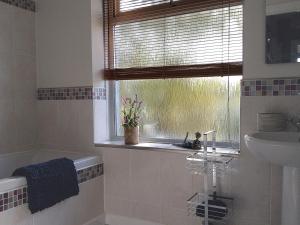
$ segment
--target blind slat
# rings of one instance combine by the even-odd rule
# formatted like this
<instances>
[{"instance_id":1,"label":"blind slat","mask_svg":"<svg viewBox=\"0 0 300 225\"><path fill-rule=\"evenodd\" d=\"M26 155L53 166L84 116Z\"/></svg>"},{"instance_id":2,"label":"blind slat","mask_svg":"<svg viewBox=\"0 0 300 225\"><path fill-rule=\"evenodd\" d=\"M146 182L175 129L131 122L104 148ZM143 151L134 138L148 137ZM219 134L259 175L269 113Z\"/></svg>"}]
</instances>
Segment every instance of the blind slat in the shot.
<instances>
[{"instance_id":1,"label":"blind slat","mask_svg":"<svg viewBox=\"0 0 300 225\"><path fill-rule=\"evenodd\" d=\"M112 80L151 79L168 78L237 75L242 75L242 51L243 9L240 0L203 0L199 1L185 0L106 0L104 5L106 49L106 62L105 79Z\"/></svg>"}]
</instances>

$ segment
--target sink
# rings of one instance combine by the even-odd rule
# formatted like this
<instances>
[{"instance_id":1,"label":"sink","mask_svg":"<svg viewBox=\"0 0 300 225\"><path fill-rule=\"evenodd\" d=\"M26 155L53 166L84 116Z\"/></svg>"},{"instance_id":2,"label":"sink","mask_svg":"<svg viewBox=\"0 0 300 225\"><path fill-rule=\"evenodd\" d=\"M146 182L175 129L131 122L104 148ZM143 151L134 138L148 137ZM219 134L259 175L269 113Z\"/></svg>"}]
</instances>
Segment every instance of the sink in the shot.
<instances>
[{"instance_id":1,"label":"sink","mask_svg":"<svg viewBox=\"0 0 300 225\"><path fill-rule=\"evenodd\" d=\"M248 149L255 155L259 158L275 164L283 166L282 195L282 218L281 225L292 225L299 224L300 218L300 148L300 133L292 132L257 132L249 135L245 135L245 142Z\"/></svg>"},{"instance_id":2,"label":"sink","mask_svg":"<svg viewBox=\"0 0 300 225\"><path fill-rule=\"evenodd\" d=\"M278 165L292 167L300 168L300 133L294 132L257 132L249 135L245 135L245 142L247 147L253 154L262 159Z\"/></svg>"}]
</instances>

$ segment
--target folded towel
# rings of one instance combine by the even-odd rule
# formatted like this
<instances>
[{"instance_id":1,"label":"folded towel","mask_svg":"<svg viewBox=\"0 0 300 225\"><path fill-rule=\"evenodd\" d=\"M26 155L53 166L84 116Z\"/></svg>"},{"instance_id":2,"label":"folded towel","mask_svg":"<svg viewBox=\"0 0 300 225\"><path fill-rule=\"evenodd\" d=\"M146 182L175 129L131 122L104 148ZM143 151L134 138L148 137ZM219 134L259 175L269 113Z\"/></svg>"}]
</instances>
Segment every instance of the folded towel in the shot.
<instances>
[{"instance_id":1,"label":"folded towel","mask_svg":"<svg viewBox=\"0 0 300 225\"><path fill-rule=\"evenodd\" d=\"M77 178L77 173L73 161L69 159L65 158L56 159L43 163L28 166L20 168L14 171L13 176L22 176L26 177L27 181L28 189L28 200L29 208L32 214L55 205L55 204L73 196L78 195L79 191L78 183Z\"/></svg>"},{"instance_id":2,"label":"folded towel","mask_svg":"<svg viewBox=\"0 0 300 225\"><path fill-rule=\"evenodd\" d=\"M228 213L226 205L224 202L217 200L208 200L208 215L209 219L222 220L227 214ZM200 217L205 217L205 206L203 205L198 205L196 209L196 215ZM201 203L204 204L205 202ZM219 208L220 207L222 208Z\"/></svg>"}]
</instances>

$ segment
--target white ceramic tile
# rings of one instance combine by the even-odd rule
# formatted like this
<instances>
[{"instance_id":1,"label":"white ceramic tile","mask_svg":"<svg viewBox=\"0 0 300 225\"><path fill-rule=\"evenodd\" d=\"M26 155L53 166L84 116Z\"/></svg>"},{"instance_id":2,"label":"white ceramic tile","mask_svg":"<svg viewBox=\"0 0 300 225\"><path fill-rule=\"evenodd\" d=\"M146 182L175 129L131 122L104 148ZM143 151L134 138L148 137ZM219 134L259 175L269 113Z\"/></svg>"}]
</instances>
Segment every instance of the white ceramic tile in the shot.
<instances>
[{"instance_id":1,"label":"white ceramic tile","mask_svg":"<svg viewBox=\"0 0 300 225\"><path fill-rule=\"evenodd\" d=\"M18 98L15 102L15 119L17 127L17 130L15 140L19 147L20 146L32 146L36 144L37 142L37 118L36 101L30 101L18 100Z\"/></svg>"},{"instance_id":2,"label":"white ceramic tile","mask_svg":"<svg viewBox=\"0 0 300 225\"><path fill-rule=\"evenodd\" d=\"M33 101L36 100L36 68L35 61L34 57L26 55L16 54L14 56L14 85L15 97L18 99L25 99Z\"/></svg>"},{"instance_id":3,"label":"white ceramic tile","mask_svg":"<svg viewBox=\"0 0 300 225\"><path fill-rule=\"evenodd\" d=\"M162 207L160 203L152 205L140 201L138 202L133 202L132 213L132 217L148 221L159 223L161 223L162 211Z\"/></svg>"},{"instance_id":4,"label":"white ceramic tile","mask_svg":"<svg viewBox=\"0 0 300 225\"><path fill-rule=\"evenodd\" d=\"M82 146L93 146L94 142L94 131L93 126L94 128L93 113L93 102L89 100L78 100L73 102L75 107L74 110L76 111L77 115L78 124L77 125L77 140L81 147Z\"/></svg>"},{"instance_id":5,"label":"white ceramic tile","mask_svg":"<svg viewBox=\"0 0 300 225\"><path fill-rule=\"evenodd\" d=\"M106 224L115 225L162 225L162 224L154 222L147 221L131 217L130 218L128 217L121 216L108 214L107 216L106 214Z\"/></svg>"},{"instance_id":6,"label":"white ceramic tile","mask_svg":"<svg viewBox=\"0 0 300 225\"><path fill-rule=\"evenodd\" d=\"M1 29L0 36L0 52L3 53L3 52L8 53L12 52L12 17L13 11L12 7L5 3L1 2L0 3L0 31Z\"/></svg>"},{"instance_id":7,"label":"white ceramic tile","mask_svg":"<svg viewBox=\"0 0 300 225\"><path fill-rule=\"evenodd\" d=\"M130 158L129 150L119 149L103 149L104 167L105 187L105 191L106 195L112 196L117 198L117 197L130 200Z\"/></svg>"},{"instance_id":8,"label":"white ceramic tile","mask_svg":"<svg viewBox=\"0 0 300 225\"><path fill-rule=\"evenodd\" d=\"M83 185L80 185L80 190L86 194L82 197L85 198L86 203L85 210L86 215L84 223L85 222L86 222L104 213L104 181L103 176L99 177L95 178L87 182L83 183Z\"/></svg>"},{"instance_id":9,"label":"white ceramic tile","mask_svg":"<svg viewBox=\"0 0 300 225\"><path fill-rule=\"evenodd\" d=\"M17 125L15 119L14 102L10 100L0 100L0 109L1 107L0 114L0 148L1 146L0 152L5 153L9 152L10 151L14 151L14 150L16 146L16 135Z\"/></svg>"},{"instance_id":10,"label":"white ceramic tile","mask_svg":"<svg viewBox=\"0 0 300 225\"><path fill-rule=\"evenodd\" d=\"M13 61L14 61L11 53L9 52L1 52L0 50L0 99L4 100L13 99L14 97L14 80L13 65Z\"/></svg>"},{"instance_id":11,"label":"white ceramic tile","mask_svg":"<svg viewBox=\"0 0 300 225\"><path fill-rule=\"evenodd\" d=\"M119 216L132 217L132 210L133 204L130 200L126 199L121 199L123 198L113 196L106 194L105 195L105 213L108 214L118 215Z\"/></svg>"},{"instance_id":12,"label":"white ceramic tile","mask_svg":"<svg viewBox=\"0 0 300 225\"><path fill-rule=\"evenodd\" d=\"M57 143L58 139L58 110L57 101L38 101L37 106L38 104L38 143L44 145L49 145L52 143Z\"/></svg>"},{"instance_id":13,"label":"white ceramic tile","mask_svg":"<svg viewBox=\"0 0 300 225\"><path fill-rule=\"evenodd\" d=\"M23 10L23 9L17 7L13 7L13 48L15 53L20 54L24 54L28 55L35 56L35 13L27 10Z\"/></svg>"},{"instance_id":14,"label":"white ceramic tile","mask_svg":"<svg viewBox=\"0 0 300 225\"><path fill-rule=\"evenodd\" d=\"M186 154L161 153L161 182L162 202L163 206L167 207L171 207L186 210L186 201L192 194L192 176L189 172L185 167L186 159Z\"/></svg>"},{"instance_id":15,"label":"white ceramic tile","mask_svg":"<svg viewBox=\"0 0 300 225\"><path fill-rule=\"evenodd\" d=\"M160 176L161 166L160 153L149 151L142 151L130 150L131 175L130 190L131 191L130 196L132 200L140 203L156 205L161 205L162 201L161 190L161 180Z\"/></svg>"},{"instance_id":16,"label":"white ceramic tile","mask_svg":"<svg viewBox=\"0 0 300 225\"><path fill-rule=\"evenodd\" d=\"M34 225L33 222L33 217L32 217L30 212L27 208L27 206L20 206L22 207L17 207L13 209L8 210L5 212L1 213L0 225Z\"/></svg>"},{"instance_id":17,"label":"white ceramic tile","mask_svg":"<svg viewBox=\"0 0 300 225\"><path fill-rule=\"evenodd\" d=\"M176 209L169 207L163 207L162 212L162 224L167 225L192 225L191 220L193 219L187 215L187 211L185 210ZM200 224L199 222L198 224Z\"/></svg>"},{"instance_id":18,"label":"white ceramic tile","mask_svg":"<svg viewBox=\"0 0 300 225\"><path fill-rule=\"evenodd\" d=\"M58 139L58 143L56 144L59 144L63 146L74 146L79 143L78 142L77 129L80 129L78 125L78 112L76 112L75 104L74 101L57 101L58 108L57 121L57 125L56 130Z\"/></svg>"}]
</instances>

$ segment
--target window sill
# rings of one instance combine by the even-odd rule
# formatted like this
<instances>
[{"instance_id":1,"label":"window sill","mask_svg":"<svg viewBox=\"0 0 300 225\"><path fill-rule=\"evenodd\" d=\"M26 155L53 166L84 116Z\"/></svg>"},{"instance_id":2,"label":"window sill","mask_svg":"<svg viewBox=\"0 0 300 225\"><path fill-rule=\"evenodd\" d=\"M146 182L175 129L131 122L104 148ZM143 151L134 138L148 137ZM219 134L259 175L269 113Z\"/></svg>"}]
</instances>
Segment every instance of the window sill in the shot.
<instances>
[{"instance_id":1,"label":"window sill","mask_svg":"<svg viewBox=\"0 0 300 225\"><path fill-rule=\"evenodd\" d=\"M140 143L136 145L126 145L125 146L124 141L106 141L104 142L95 144L96 147L100 147L119 148L128 149L139 150L160 151L169 152L186 153L190 153L194 152L192 150L179 147L175 146L171 144L159 143ZM217 148L216 152L224 156L232 156L236 157L240 154L240 150L239 149L225 148ZM209 146L208 150L208 154L212 152L212 150Z\"/></svg>"}]
</instances>

